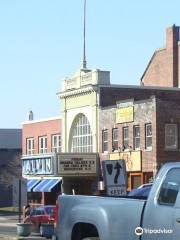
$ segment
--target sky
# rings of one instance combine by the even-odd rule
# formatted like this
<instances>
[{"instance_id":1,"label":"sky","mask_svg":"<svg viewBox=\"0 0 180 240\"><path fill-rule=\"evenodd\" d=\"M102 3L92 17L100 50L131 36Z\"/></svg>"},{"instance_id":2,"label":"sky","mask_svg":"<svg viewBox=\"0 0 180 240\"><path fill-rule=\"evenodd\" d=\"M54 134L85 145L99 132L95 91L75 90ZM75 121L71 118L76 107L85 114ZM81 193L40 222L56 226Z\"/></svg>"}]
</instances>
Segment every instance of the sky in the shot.
<instances>
[{"instance_id":1,"label":"sky","mask_svg":"<svg viewBox=\"0 0 180 240\"><path fill-rule=\"evenodd\" d=\"M0 128L21 128L23 123L27 118L28 110L34 111L34 119L39 119L52 117L61 115L61 104L57 94L61 89L61 80L65 77L71 77L80 67L82 58L83 46L83 0L0 0L0 103L1 114L0 115ZM110 0L87 0L86 37L86 48L87 66L91 69L99 68L98 69L111 71L111 84L139 85L141 77L154 51L158 48L165 46L165 32L166 28L175 24L180 26L180 16L179 12L180 4L179 0Z\"/></svg>"}]
</instances>

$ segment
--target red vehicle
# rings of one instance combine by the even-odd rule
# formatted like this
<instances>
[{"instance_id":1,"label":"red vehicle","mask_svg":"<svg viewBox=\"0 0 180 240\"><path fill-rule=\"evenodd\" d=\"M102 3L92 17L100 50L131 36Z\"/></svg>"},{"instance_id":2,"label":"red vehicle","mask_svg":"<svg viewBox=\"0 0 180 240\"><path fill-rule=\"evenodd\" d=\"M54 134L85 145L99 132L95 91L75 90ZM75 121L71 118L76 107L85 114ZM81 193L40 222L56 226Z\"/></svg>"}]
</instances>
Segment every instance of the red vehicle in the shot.
<instances>
[{"instance_id":1,"label":"red vehicle","mask_svg":"<svg viewBox=\"0 0 180 240\"><path fill-rule=\"evenodd\" d=\"M40 227L42 223L54 223L55 219L56 211L56 206L54 205L46 205L42 206L36 207L31 210L30 217L30 222L32 222L35 228L39 230Z\"/></svg>"}]
</instances>

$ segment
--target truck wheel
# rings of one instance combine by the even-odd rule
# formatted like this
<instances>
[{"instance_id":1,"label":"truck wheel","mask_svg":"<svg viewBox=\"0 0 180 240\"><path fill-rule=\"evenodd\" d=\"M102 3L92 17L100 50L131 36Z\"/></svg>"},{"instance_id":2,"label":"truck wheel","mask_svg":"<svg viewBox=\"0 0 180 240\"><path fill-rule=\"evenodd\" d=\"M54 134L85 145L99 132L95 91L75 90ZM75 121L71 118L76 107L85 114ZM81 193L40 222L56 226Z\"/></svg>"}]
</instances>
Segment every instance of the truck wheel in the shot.
<instances>
[{"instance_id":1,"label":"truck wheel","mask_svg":"<svg viewBox=\"0 0 180 240\"><path fill-rule=\"evenodd\" d=\"M100 238L98 237L88 237L86 238L81 239L83 240L100 240Z\"/></svg>"}]
</instances>

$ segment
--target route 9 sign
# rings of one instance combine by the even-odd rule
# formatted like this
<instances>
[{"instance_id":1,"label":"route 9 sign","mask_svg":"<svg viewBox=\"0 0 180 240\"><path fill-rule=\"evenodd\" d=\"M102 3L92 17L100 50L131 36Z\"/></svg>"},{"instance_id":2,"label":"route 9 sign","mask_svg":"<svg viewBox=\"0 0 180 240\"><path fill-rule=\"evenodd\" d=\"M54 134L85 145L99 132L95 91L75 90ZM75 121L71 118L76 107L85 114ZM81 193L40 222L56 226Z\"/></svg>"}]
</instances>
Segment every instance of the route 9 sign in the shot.
<instances>
[{"instance_id":1,"label":"route 9 sign","mask_svg":"<svg viewBox=\"0 0 180 240\"><path fill-rule=\"evenodd\" d=\"M106 160L102 162L102 166L105 183L107 190L107 195L112 196L121 196L126 195L127 182L126 165L124 160Z\"/></svg>"}]
</instances>

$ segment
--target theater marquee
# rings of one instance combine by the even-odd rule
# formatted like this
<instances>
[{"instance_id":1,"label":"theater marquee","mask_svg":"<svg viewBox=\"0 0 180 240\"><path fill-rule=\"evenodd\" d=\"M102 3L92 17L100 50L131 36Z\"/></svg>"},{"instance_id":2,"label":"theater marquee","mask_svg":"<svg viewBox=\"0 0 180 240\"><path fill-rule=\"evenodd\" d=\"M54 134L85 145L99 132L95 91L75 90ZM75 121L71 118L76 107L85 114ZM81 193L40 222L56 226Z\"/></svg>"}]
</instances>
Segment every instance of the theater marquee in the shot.
<instances>
[{"instance_id":1,"label":"theater marquee","mask_svg":"<svg viewBox=\"0 0 180 240\"><path fill-rule=\"evenodd\" d=\"M99 167L98 155L96 154L76 154L78 153L70 154L64 154L62 153L57 155L58 167L58 174L61 176L97 176L98 174L98 165Z\"/></svg>"}]
</instances>

